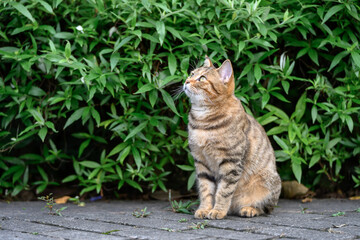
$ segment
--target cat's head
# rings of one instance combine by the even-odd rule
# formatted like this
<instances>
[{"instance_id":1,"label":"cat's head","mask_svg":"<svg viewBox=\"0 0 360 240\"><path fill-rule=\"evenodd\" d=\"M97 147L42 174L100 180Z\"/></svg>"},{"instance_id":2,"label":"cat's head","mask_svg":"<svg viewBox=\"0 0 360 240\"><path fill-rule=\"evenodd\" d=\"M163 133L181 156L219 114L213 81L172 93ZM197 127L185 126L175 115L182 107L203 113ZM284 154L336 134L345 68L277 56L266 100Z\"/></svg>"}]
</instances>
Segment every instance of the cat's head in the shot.
<instances>
[{"instance_id":1,"label":"cat's head","mask_svg":"<svg viewBox=\"0 0 360 240\"><path fill-rule=\"evenodd\" d=\"M196 69L191 72L189 77L186 80L184 84L183 89L193 104L204 105L215 104L233 95L235 86L232 66L230 60L226 60L219 68L215 68L210 59L206 56L203 66Z\"/></svg>"}]
</instances>

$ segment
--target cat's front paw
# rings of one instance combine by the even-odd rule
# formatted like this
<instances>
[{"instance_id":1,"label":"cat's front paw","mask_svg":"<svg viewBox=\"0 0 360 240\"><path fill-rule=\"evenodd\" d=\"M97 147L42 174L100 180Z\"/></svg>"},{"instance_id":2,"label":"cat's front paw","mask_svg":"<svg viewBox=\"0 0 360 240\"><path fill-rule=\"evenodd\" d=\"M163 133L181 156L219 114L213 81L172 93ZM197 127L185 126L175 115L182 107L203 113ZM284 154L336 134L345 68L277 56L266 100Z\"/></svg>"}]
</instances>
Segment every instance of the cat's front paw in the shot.
<instances>
[{"instance_id":1,"label":"cat's front paw","mask_svg":"<svg viewBox=\"0 0 360 240\"><path fill-rule=\"evenodd\" d=\"M243 217L250 217L248 218L254 217L260 215L260 213L259 209L252 207L243 207L240 211L240 216Z\"/></svg>"},{"instance_id":2,"label":"cat's front paw","mask_svg":"<svg viewBox=\"0 0 360 240\"><path fill-rule=\"evenodd\" d=\"M198 219L202 219L206 217L210 211L209 209L200 209L196 210L196 211L194 215L194 217Z\"/></svg>"},{"instance_id":3,"label":"cat's front paw","mask_svg":"<svg viewBox=\"0 0 360 240\"><path fill-rule=\"evenodd\" d=\"M219 210L213 209L208 213L207 218L210 219L222 219L226 216L227 212L223 210Z\"/></svg>"}]
</instances>

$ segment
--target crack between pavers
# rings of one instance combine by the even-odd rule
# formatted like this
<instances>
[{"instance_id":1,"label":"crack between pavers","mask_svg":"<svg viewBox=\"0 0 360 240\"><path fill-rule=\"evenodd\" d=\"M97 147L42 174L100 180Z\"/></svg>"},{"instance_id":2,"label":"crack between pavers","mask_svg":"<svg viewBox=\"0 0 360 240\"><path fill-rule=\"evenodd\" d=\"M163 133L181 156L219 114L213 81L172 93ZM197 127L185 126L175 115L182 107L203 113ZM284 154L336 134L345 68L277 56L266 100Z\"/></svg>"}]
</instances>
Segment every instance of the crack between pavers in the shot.
<instances>
[{"instance_id":1,"label":"crack between pavers","mask_svg":"<svg viewBox=\"0 0 360 240\"><path fill-rule=\"evenodd\" d=\"M11 232L21 233L28 234L35 236L39 236L50 237L54 239L70 240L72 239L70 239L59 237L57 238L53 236L47 235L43 233L39 233L35 234L33 232L19 231L13 229L3 228L4 227L0 228L0 232L2 230L7 230ZM47 231L50 232L55 232L60 230L55 230L53 231Z\"/></svg>"},{"instance_id":2,"label":"crack between pavers","mask_svg":"<svg viewBox=\"0 0 360 240\"><path fill-rule=\"evenodd\" d=\"M72 230L84 232L94 233L104 235L104 232L89 230L80 229L67 227L65 226L58 225L50 223L43 222L34 220L26 220L14 218L13 219L21 221L25 221L38 224L50 226L53 226L68 230ZM127 236L119 234L120 235L111 235L114 236L125 237L129 238L129 236ZM61 230L56 230L52 231L48 231L50 232L54 232L59 231ZM64 238L64 240L72 240L70 239ZM46 235L47 237L50 235ZM25 232L28 233L30 232ZM18 230L17 232L19 232Z\"/></svg>"},{"instance_id":3,"label":"crack between pavers","mask_svg":"<svg viewBox=\"0 0 360 240\"><path fill-rule=\"evenodd\" d=\"M138 225L130 224L126 223L109 221L103 220L98 220L83 218L85 220L98 222L98 221L106 223L117 224L125 226L135 227L139 227ZM201 229L197 229L185 228L187 229L183 229L177 230L174 229L173 228L174 232L185 233L197 233L194 231L201 231ZM219 228L213 227L208 225L206 228L211 227L217 229L230 230L238 232L245 232L247 231L245 230L237 230L233 229ZM151 229L155 229L165 231L169 231L163 228L154 228L146 226L141 226L142 228ZM268 236L273 237L268 239L274 239L275 236L268 234L260 233L256 233L259 235L260 235ZM203 235L205 240L207 238L209 237L213 237L213 236L205 234ZM229 239L234 239L232 238L226 238ZM248 232L247 230L248 233L252 233L253 232ZM198 234L195 235L199 236ZM235 237L234 240L236 239Z\"/></svg>"},{"instance_id":4,"label":"crack between pavers","mask_svg":"<svg viewBox=\"0 0 360 240\"><path fill-rule=\"evenodd\" d=\"M275 239L280 237L281 238L282 236L275 236L271 234L265 233L255 232L259 229L243 229L239 230L233 229L229 227L225 227L225 228L212 225L207 225L210 227L217 229L231 230L234 231L234 230L240 232L253 233L258 234L256 235L261 235L271 237L266 239L267 240ZM283 236L291 239L299 239L297 238L287 236Z\"/></svg>"},{"instance_id":5,"label":"crack between pavers","mask_svg":"<svg viewBox=\"0 0 360 240\"><path fill-rule=\"evenodd\" d=\"M278 226L294 228L299 229L312 230L320 232L328 232L328 229L332 227L330 227L321 229L317 229L306 227L301 227L290 225L285 225L273 223L268 224L264 223L261 223L262 224L272 226L272 225L274 226ZM260 222L257 222L249 220L249 222L254 223L258 223ZM356 225L346 225L349 226L355 226L356 228ZM330 222L329 224L331 224Z\"/></svg>"},{"instance_id":6,"label":"crack between pavers","mask_svg":"<svg viewBox=\"0 0 360 240\"><path fill-rule=\"evenodd\" d=\"M325 232L329 232L329 229L331 229L331 227L320 229L315 229L307 227L301 227L285 225L273 223L268 224L264 223L261 223L262 224L267 226L268 227L274 226L281 227L287 227L296 229L307 230L311 230L316 231L321 233ZM246 230L247 229L241 230L237 230L233 228L229 227L224 227L226 228L215 226L210 224L207 226L219 229L235 230L238 231L260 234L261 235L272 236L274 235L262 233L256 231L259 231L259 228L252 229ZM277 237L285 237L293 239L299 239L289 236L287 236L286 234L283 236L274 236ZM352 235L351 233L341 232L333 234L345 234ZM257 222L249 220L249 222L256 224L257 224L260 222ZM353 235L353 237L358 237L357 235ZM346 225L349 226L355 226L353 225Z\"/></svg>"}]
</instances>

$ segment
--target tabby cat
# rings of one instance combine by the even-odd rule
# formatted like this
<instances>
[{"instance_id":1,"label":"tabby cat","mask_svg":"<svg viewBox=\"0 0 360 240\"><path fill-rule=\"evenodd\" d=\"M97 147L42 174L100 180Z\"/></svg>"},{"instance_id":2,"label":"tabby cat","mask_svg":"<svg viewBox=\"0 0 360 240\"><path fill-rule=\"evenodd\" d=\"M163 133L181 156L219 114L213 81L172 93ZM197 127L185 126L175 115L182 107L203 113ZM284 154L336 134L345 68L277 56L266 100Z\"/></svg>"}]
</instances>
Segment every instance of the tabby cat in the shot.
<instances>
[{"instance_id":1,"label":"tabby cat","mask_svg":"<svg viewBox=\"0 0 360 240\"><path fill-rule=\"evenodd\" d=\"M199 207L195 213L195 218L222 219L228 214L239 215L243 217L253 217L265 213L270 213L277 203L281 189L281 181L276 169L274 151L263 127L251 116L246 113L241 103L234 95L235 84L232 66L230 60L226 60L219 68L215 68L207 56L203 66L194 70L184 83L183 90L190 99L191 103L188 128L189 138L189 146L195 162L200 203Z\"/></svg>"}]
</instances>

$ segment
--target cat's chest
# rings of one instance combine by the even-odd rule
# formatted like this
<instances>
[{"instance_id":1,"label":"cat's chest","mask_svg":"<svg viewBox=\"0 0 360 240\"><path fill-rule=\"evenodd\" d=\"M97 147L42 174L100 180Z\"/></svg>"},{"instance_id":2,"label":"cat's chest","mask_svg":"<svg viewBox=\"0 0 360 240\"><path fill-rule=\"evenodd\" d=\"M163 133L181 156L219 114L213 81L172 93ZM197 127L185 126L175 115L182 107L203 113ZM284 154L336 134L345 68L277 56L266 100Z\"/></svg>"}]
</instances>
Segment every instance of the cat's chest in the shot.
<instances>
[{"instance_id":1,"label":"cat's chest","mask_svg":"<svg viewBox=\"0 0 360 240\"><path fill-rule=\"evenodd\" d=\"M213 139L211 135L208 131L203 130L199 129L194 129L190 127L189 128L188 132L189 136L189 145L200 148L203 148L211 143L212 139Z\"/></svg>"}]
</instances>

